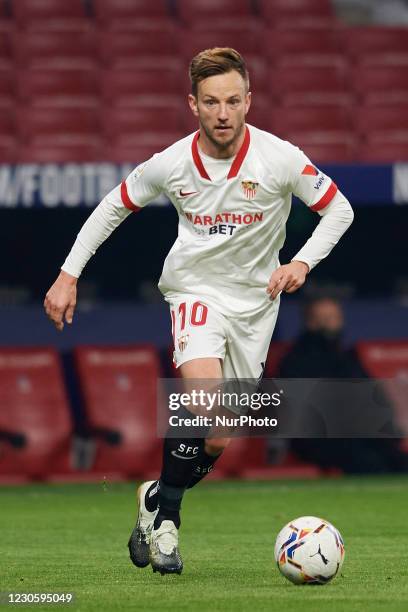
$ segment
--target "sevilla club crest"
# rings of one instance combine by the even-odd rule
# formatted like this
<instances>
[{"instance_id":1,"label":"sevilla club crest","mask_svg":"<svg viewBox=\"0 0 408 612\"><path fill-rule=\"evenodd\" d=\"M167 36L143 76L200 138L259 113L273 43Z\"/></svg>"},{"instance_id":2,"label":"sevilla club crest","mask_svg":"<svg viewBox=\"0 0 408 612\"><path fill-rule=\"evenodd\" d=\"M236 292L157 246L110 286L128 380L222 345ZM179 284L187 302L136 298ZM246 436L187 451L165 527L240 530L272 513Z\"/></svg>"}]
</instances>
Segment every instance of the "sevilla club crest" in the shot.
<instances>
[{"instance_id":1,"label":"sevilla club crest","mask_svg":"<svg viewBox=\"0 0 408 612\"><path fill-rule=\"evenodd\" d=\"M189 339L189 334L185 334L180 337L178 341L178 345L180 352L183 352L187 346Z\"/></svg>"},{"instance_id":2,"label":"sevilla club crest","mask_svg":"<svg viewBox=\"0 0 408 612\"><path fill-rule=\"evenodd\" d=\"M249 181L242 181L241 184L243 190L246 197L250 200L254 198L256 194L259 183L251 181L247 180Z\"/></svg>"}]
</instances>

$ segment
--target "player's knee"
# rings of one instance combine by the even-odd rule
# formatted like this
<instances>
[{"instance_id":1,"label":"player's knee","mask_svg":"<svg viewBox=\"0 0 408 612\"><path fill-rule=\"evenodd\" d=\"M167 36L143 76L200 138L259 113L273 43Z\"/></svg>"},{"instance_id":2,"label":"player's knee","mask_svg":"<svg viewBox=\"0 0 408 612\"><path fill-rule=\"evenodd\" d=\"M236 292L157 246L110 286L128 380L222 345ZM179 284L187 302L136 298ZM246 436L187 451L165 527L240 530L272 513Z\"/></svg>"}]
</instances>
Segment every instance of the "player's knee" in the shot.
<instances>
[{"instance_id":1,"label":"player's knee","mask_svg":"<svg viewBox=\"0 0 408 612\"><path fill-rule=\"evenodd\" d=\"M209 357L211 358L195 358L181 365L179 369L183 378L196 379L206 379L213 380L222 378L222 369L221 360L218 358Z\"/></svg>"},{"instance_id":2,"label":"player's knee","mask_svg":"<svg viewBox=\"0 0 408 612\"><path fill-rule=\"evenodd\" d=\"M222 453L223 451L228 445L230 441L230 438L214 438L210 439L205 439L205 451L208 455L212 456L216 456Z\"/></svg>"}]
</instances>

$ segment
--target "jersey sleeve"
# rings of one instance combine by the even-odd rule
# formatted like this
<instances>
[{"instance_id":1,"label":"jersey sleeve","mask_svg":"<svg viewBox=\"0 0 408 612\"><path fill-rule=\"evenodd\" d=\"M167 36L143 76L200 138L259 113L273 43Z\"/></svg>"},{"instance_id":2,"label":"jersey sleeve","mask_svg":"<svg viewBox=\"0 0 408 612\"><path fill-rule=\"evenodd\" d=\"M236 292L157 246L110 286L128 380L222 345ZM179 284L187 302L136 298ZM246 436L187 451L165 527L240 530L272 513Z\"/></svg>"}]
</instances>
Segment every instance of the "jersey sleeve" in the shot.
<instances>
[{"instance_id":1,"label":"jersey sleeve","mask_svg":"<svg viewBox=\"0 0 408 612\"><path fill-rule=\"evenodd\" d=\"M288 187L291 192L298 197L313 211L317 212L321 211L327 207L333 199L338 190L337 186L331 178L318 169L300 149L290 144L291 150L289 158L290 167L289 168Z\"/></svg>"},{"instance_id":2,"label":"jersey sleeve","mask_svg":"<svg viewBox=\"0 0 408 612\"><path fill-rule=\"evenodd\" d=\"M99 247L123 221L132 212L138 211L163 191L164 187L164 166L160 159L159 153L146 162L140 165L119 185L106 195L87 220L81 229L72 248L61 269L78 278L86 264Z\"/></svg>"},{"instance_id":3,"label":"jersey sleeve","mask_svg":"<svg viewBox=\"0 0 408 612\"><path fill-rule=\"evenodd\" d=\"M155 154L152 158L136 167L120 185L120 195L122 203L127 209L135 212L139 210L162 193L165 189L165 168L160 154Z\"/></svg>"}]
</instances>

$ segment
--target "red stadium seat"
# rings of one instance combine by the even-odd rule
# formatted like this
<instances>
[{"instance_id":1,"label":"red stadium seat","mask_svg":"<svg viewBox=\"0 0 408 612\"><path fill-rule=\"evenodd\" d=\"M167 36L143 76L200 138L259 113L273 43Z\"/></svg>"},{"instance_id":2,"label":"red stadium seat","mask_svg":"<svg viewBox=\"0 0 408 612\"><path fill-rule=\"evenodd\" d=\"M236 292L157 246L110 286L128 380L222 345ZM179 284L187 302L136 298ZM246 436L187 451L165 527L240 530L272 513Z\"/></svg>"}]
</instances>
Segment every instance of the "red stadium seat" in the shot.
<instances>
[{"instance_id":1,"label":"red stadium seat","mask_svg":"<svg viewBox=\"0 0 408 612\"><path fill-rule=\"evenodd\" d=\"M132 70L131 76L128 70L121 69L104 71L102 75L102 86L104 99L121 106L121 99L124 95L128 99L133 96L136 103L150 98L154 96L161 99L163 105L167 95L179 104L182 94L183 88L187 90L188 84L187 79L187 75L181 74L179 70L169 70L163 71L159 68L155 70L139 69Z\"/></svg>"},{"instance_id":2,"label":"red stadium seat","mask_svg":"<svg viewBox=\"0 0 408 612\"><path fill-rule=\"evenodd\" d=\"M89 18L54 18L48 19L31 21L22 27L21 31L26 29L31 31L46 32L63 32L70 33L73 37L78 32L93 32L95 28L94 21Z\"/></svg>"},{"instance_id":3,"label":"red stadium seat","mask_svg":"<svg viewBox=\"0 0 408 612\"><path fill-rule=\"evenodd\" d=\"M405 104L408 100L408 72L404 66L357 66L352 73L352 83L354 90L361 100L368 104Z\"/></svg>"},{"instance_id":4,"label":"red stadium seat","mask_svg":"<svg viewBox=\"0 0 408 612\"><path fill-rule=\"evenodd\" d=\"M389 136L396 138L404 139L408 141L408 103L404 106L393 105L391 106L380 106L376 107L368 106L363 106L355 108L353 113L356 131L369 138L370 134L374 134L382 140Z\"/></svg>"},{"instance_id":5,"label":"red stadium seat","mask_svg":"<svg viewBox=\"0 0 408 612\"><path fill-rule=\"evenodd\" d=\"M350 109L355 103L355 96L346 88L342 89L338 89L335 85L332 90L330 86L325 89L311 90L300 90L296 92L286 91L288 92L281 93L278 99L280 106L292 107L327 106L343 106Z\"/></svg>"},{"instance_id":6,"label":"red stadium seat","mask_svg":"<svg viewBox=\"0 0 408 612\"><path fill-rule=\"evenodd\" d=\"M385 68L403 67L406 71L408 68L408 53L405 52L401 53L395 53L378 53L372 54L362 55L357 58L358 65L363 66L374 66L381 69Z\"/></svg>"},{"instance_id":7,"label":"red stadium seat","mask_svg":"<svg viewBox=\"0 0 408 612\"><path fill-rule=\"evenodd\" d=\"M199 129L199 125L198 120L189 109L184 109L182 116L182 128L186 135L195 132Z\"/></svg>"},{"instance_id":8,"label":"red stadium seat","mask_svg":"<svg viewBox=\"0 0 408 612\"><path fill-rule=\"evenodd\" d=\"M308 132L294 129L285 132L285 137L292 142L300 146L327 144L343 144L355 147L357 138L355 134L352 130L336 131L334 132L330 130L315 130Z\"/></svg>"},{"instance_id":9,"label":"red stadium seat","mask_svg":"<svg viewBox=\"0 0 408 612\"><path fill-rule=\"evenodd\" d=\"M54 137L58 133L74 135L75 134L97 134L100 130L99 116L93 109L51 108L41 108L25 106L19 108L17 112L17 122L20 135L26 140L30 140L38 136L42 138L50 135Z\"/></svg>"},{"instance_id":10,"label":"red stadium seat","mask_svg":"<svg viewBox=\"0 0 408 612\"><path fill-rule=\"evenodd\" d=\"M362 142L357 149L357 160L362 162L371 163L385 163L408 162L408 141L404 142L397 138L394 142L391 138L382 141L380 135L372 141Z\"/></svg>"},{"instance_id":11,"label":"red stadium seat","mask_svg":"<svg viewBox=\"0 0 408 612\"><path fill-rule=\"evenodd\" d=\"M135 133L128 133L120 134L112 141L112 147L114 146L120 149L124 149L130 152L135 151L134 155L138 152L142 151L144 154L144 159L150 158L154 154L163 150L182 138L187 134L180 131L168 131L156 132L150 132L146 131Z\"/></svg>"},{"instance_id":12,"label":"red stadium seat","mask_svg":"<svg viewBox=\"0 0 408 612\"><path fill-rule=\"evenodd\" d=\"M253 93L254 96L263 95L268 89L268 65L266 60L261 56L253 55L244 56L249 75L250 81L250 89Z\"/></svg>"},{"instance_id":13,"label":"red stadium seat","mask_svg":"<svg viewBox=\"0 0 408 612\"><path fill-rule=\"evenodd\" d=\"M274 378L279 376L279 367L282 360L285 356L292 345L292 343L287 341L272 341L269 348L264 372L264 378Z\"/></svg>"},{"instance_id":14,"label":"red stadium seat","mask_svg":"<svg viewBox=\"0 0 408 612\"><path fill-rule=\"evenodd\" d=\"M180 121L182 114L178 106L169 107L164 113L162 107L156 107L141 106L128 108L114 107L105 109L102 116L102 124L104 128L105 134L108 138L116 138L123 134L140 134L140 132L155 132L178 131L180 128Z\"/></svg>"},{"instance_id":15,"label":"red stadium seat","mask_svg":"<svg viewBox=\"0 0 408 612\"><path fill-rule=\"evenodd\" d=\"M276 68L289 70L288 69L304 67L307 68L330 68L334 70L346 70L348 67L348 63L343 54L334 52L325 52L321 53L287 53L276 55L273 59Z\"/></svg>"},{"instance_id":16,"label":"red stadium seat","mask_svg":"<svg viewBox=\"0 0 408 612\"><path fill-rule=\"evenodd\" d=\"M0 164L9 164L16 163L18 159L18 153L19 149L18 144L18 140L14 136L10 135L6 135L0 134Z\"/></svg>"},{"instance_id":17,"label":"red stadium seat","mask_svg":"<svg viewBox=\"0 0 408 612\"><path fill-rule=\"evenodd\" d=\"M114 18L108 22L99 24L101 31L115 32L118 34L123 32L134 33L136 35L141 32L151 32L153 37L157 33L178 30L180 30L180 23L169 17L154 17L132 18L122 18Z\"/></svg>"},{"instance_id":18,"label":"red stadium seat","mask_svg":"<svg viewBox=\"0 0 408 612\"><path fill-rule=\"evenodd\" d=\"M245 468L248 467L248 458L247 454L248 446L248 438L237 437L232 440L225 451L217 462L214 474L215 478L232 477L241 478Z\"/></svg>"},{"instance_id":19,"label":"red stadium seat","mask_svg":"<svg viewBox=\"0 0 408 612\"><path fill-rule=\"evenodd\" d=\"M314 107L290 108L284 107L273 109L270 114L270 129L274 132L284 136L294 132L313 135L323 132L326 134L331 134L335 137L344 133L352 129L352 116L348 109L343 106L316 106Z\"/></svg>"},{"instance_id":20,"label":"red stadium seat","mask_svg":"<svg viewBox=\"0 0 408 612\"><path fill-rule=\"evenodd\" d=\"M7 4L6 3L4 0L1 0L0 5L0 18L5 18L9 17L9 13Z\"/></svg>"},{"instance_id":21,"label":"red stadium seat","mask_svg":"<svg viewBox=\"0 0 408 612\"><path fill-rule=\"evenodd\" d=\"M100 139L87 137L83 138L79 141L70 139L68 134L68 138L65 141L60 138L49 141L36 141L20 146L16 154L17 161L20 163L68 163L73 162L77 163L86 162L95 162L103 159L103 143Z\"/></svg>"},{"instance_id":22,"label":"red stadium seat","mask_svg":"<svg viewBox=\"0 0 408 612\"><path fill-rule=\"evenodd\" d=\"M252 101L251 105L250 110L246 117L246 122L260 129L268 131L269 130L270 120L269 116L270 110L270 105L269 101L263 97L258 96Z\"/></svg>"},{"instance_id":23,"label":"red stadium seat","mask_svg":"<svg viewBox=\"0 0 408 612\"><path fill-rule=\"evenodd\" d=\"M272 69L269 74L269 90L274 97L280 99L281 103L285 105L295 106L300 105L304 106L323 105L337 105L349 104L351 98L348 87L347 71L340 67L336 69L328 67L323 67L319 68L315 67L294 67L289 70L284 68L280 68Z\"/></svg>"},{"instance_id":24,"label":"red stadium seat","mask_svg":"<svg viewBox=\"0 0 408 612\"><path fill-rule=\"evenodd\" d=\"M23 436L26 442L24 446L18 447L6 442L0 442L0 474L20 474L35 478L43 478L52 470L69 470L69 451L72 425L59 358L54 349L6 349L2 348L0 352L0 431Z\"/></svg>"},{"instance_id":25,"label":"red stadium seat","mask_svg":"<svg viewBox=\"0 0 408 612\"><path fill-rule=\"evenodd\" d=\"M309 18L319 18L323 17L332 18L334 15L334 10L330 0L259 0L259 8L261 16L269 23L280 21L285 18L287 19L304 17Z\"/></svg>"},{"instance_id":26,"label":"red stadium seat","mask_svg":"<svg viewBox=\"0 0 408 612\"><path fill-rule=\"evenodd\" d=\"M36 104L46 106L51 99L63 101L66 98L71 99L74 95L77 99L82 98L84 103L92 104L99 93L99 72L95 69L90 69L87 67L84 69L45 69L23 70L19 71L17 77L18 92L20 99L24 101L36 99Z\"/></svg>"},{"instance_id":27,"label":"red stadium seat","mask_svg":"<svg viewBox=\"0 0 408 612\"><path fill-rule=\"evenodd\" d=\"M4 101L14 96L15 90L15 72L11 65L5 66L0 66L0 106L8 106L8 104L5 104ZM3 104L1 104L1 100L3 100Z\"/></svg>"},{"instance_id":28,"label":"red stadium seat","mask_svg":"<svg viewBox=\"0 0 408 612\"><path fill-rule=\"evenodd\" d=\"M0 67L3 62L9 62L12 57L12 36L14 28L10 25L8 20L6 21L0 21Z\"/></svg>"},{"instance_id":29,"label":"red stadium seat","mask_svg":"<svg viewBox=\"0 0 408 612\"><path fill-rule=\"evenodd\" d=\"M377 341L367 341L357 343L356 347L357 353L364 367L372 378L386 379L383 384L396 409L396 413L397 421L405 433L408 434L408 414L407 407L408 385L408 340L382 340Z\"/></svg>"},{"instance_id":30,"label":"red stadium seat","mask_svg":"<svg viewBox=\"0 0 408 612\"><path fill-rule=\"evenodd\" d=\"M14 56L18 63L24 66L48 68L67 60L76 61L79 67L84 65L87 61L92 62L96 56L96 40L94 31L83 31L81 29L75 32L59 31L54 30L50 31L28 30L16 32L14 36ZM75 41L73 45L73 36Z\"/></svg>"},{"instance_id":31,"label":"red stadium seat","mask_svg":"<svg viewBox=\"0 0 408 612\"><path fill-rule=\"evenodd\" d=\"M87 17L86 8L86 3L82 0L69 0L67 3L60 0L14 0L12 3L12 9L13 15L19 26L24 26L32 22L43 23L51 19L80 19Z\"/></svg>"},{"instance_id":32,"label":"red stadium seat","mask_svg":"<svg viewBox=\"0 0 408 612\"><path fill-rule=\"evenodd\" d=\"M293 144L300 147L311 160L316 164L323 163L347 163L357 161L356 144L351 135L346 141L323 141L317 142L306 138L301 134L290 134L290 139Z\"/></svg>"},{"instance_id":33,"label":"red stadium seat","mask_svg":"<svg viewBox=\"0 0 408 612\"><path fill-rule=\"evenodd\" d=\"M117 67L141 63L146 56L152 58L152 65L159 65L168 67L171 63L177 62L179 34L176 28L168 28L164 29L158 28L137 32L121 32L119 36L117 31L107 30L101 32L99 38L99 55L102 61L113 66Z\"/></svg>"},{"instance_id":34,"label":"red stadium seat","mask_svg":"<svg viewBox=\"0 0 408 612\"><path fill-rule=\"evenodd\" d=\"M119 471L131 477L144 477L155 471L159 470L161 461L161 441L156 434L157 408L157 382L160 375L159 360L155 349L150 346L130 346L128 347L80 347L75 350L75 361L80 381L87 421L92 430L105 430L118 433L121 438L120 444L114 445L108 443L103 436L98 436L95 462L93 469L98 472L108 470Z\"/></svg>"},{"instance_id":35,"label":"red stadium seat","mask_svg":"<svg viewBox=\"0 0 408 612\"><path fill-rule=\"evenodd\" d=\"M10 136L15 134L15 115L14 108L7 107L2 110L0 114L0 136Z\"/></svg>"},{"instance_id":36,"label":"red stadium seat","mask_svg":"<svg viewBox=\"0 0 408 612\"><path fill-rule=\"evenodd\" d=\"M251 437L249 438L233 438L233 439L217 463L216 468L209 476L210 479L216 479L226 477L242 478L252 480L258 479L299 478L316 478L322 475L320 470L313 465L300 462L289 455L285 457L280 463L273 465L268 460L268 443L267 438Z\"/></svg>"},{"instance_id":37,"label":"red stadium seat","mask_svg":"<svg viewBox=\"0 0 408 612\"><path fill-rule=\"evenodd\" d=\"M246 37L254 31L258 32L264 28L264 24L255 16L243 16L231 15L227 17L221 16L215 20L209 20L205 19L189 24L182 24L183 31L193 30L194 32L203 31L208 32L212 30L220 31L235 32L239 31L246 32Z\"/></svg>"},{"instance_id":38,"label":"red stadium seat","mask_svg":"<svg viewBox=\"0 0 408 612\"><path fill-rule=\"evenodd\" d=\"M324 31L325 30L332 30L342 26L334 15L293 15L285 13L275 13L272 24L275 29L308 29Z\"/></svg>"},{"instance_id":39,"label":"red stadium seat","mask_svg":"<svg viewBox=\"0 0 408 612\"><path fill-rule=\"evenodd\" d=\"M14 108L11 106L5 106L0 113L0 163L14 163L16 160L18 148L18 144L15 132L15 119Z\"/></svg>"},{"instance_id":40,"label":"red stadium seat","mask_svg":"<svg viewBox=\"0 0 408 612\"><path fill-rule=\"evenodd\" d=\"M108 23L117 18L124 19L142 19L148 17L156 17L161 18L169 16L167 0L93 0L94 11L97 18L103 22Z\"/></svg>"},{"instance_id":41,"label":"red stadium seat","mask_svg":"<svg viewBox=\"0 0 408 612\"><path fill-rule=\"evenodd\" d=\"M92 110L96 113L98 113L100 108L100 101L98 96L74 95L76 94L70 95L66 94L61 96L47 95L31 97L28 101L31 107L36 108L65 109Z\"/></svg>"},{"instance_id":42,"label":"red stadium seat","mask_svg":"<svg viewBox=\"0 0 408 612\"><path fill-rule=\"evenodd\" d=\"M252 5L251 0L177 0L178 15L185 24L196 24L206 22L211 26L212 23L216 23L218 19L226 19L238 17L250 18L252 15Z\"/></svg>"},{"instance_id":43,"label":"red stadium seat","mask_svg":"<svg viewBox=\"0 0 408 612\"><path fill-rule=\"evenodd\" d=\"M194 30L190 29L184 31L180 41L181 52L188 63L199 51L214 47L231 47L237 49L247 59L247 55L258 55L261 51L261 39L258 27L248 24L238 28L229 27L226 23L224 27L220 27Z\"/></svg>"},{"instance_id":44,"label":"red stadium seat","mask_svg":"<svg viewBox=\"0 0 408 612\"><path fill-rule=\"evenodd\" d=\"M385 54L402 53L408 53L408 41L407 28L401 27L375 27L352 27L344 28L340 33L342 40L342 44L344 51L358 60L371 57L381 53Z\"/></svg>"},{"instance_id":45,"label":"red stadium seat","mask_svg":"<svg viewBox=\"0 0 408 612\"><path fill-rule=\"evenodd\" d=\"M268 29L263 32L263 49L265 54L274 60L281 54L290 54L294 53L298 54L305 53L323 54L330 53L338 53L340 49L335 30L330 30L296 29L293 28L289 29Z\"/></svg>"},{"instance_id":46,"label":"red stadium seat","mask_svg":"<svg viewBox=\"0 0 408 612\"><path fill-rule=\"evenodd\" d=\"M408 340L379 340L377 341L362 341L357 343L356 348L357 353L364 367L370 375L375 378L388 378L401 377L407 379L408 371Z\"/></svg>"},{"instance_id":47,"label":"red stadium seat","mask_svg":"<svg viewBox=\"0 0 408 612\"><path fill-rule=\"evenodd\" d=\"M15 98L9 95L3 95L0 90L0 112L3 112L3 109L7 110L15 106ZM0 72L0 80L1 78L1 70Z\"/></svg>"},{"instance_id":48,"label":"red stadium seat","mask_svg":"<svg viewBox=\"0 0 408 612\"><path fill-rule=\"evenodd\" d=\"M156 147L152 146L138 146L137 144L116 142L107 141L105 146L99 156L99 161L106 161L114 163L123 164L125 163L134 166L151 158L157 151Z\"/></svg>"}]
</instances>

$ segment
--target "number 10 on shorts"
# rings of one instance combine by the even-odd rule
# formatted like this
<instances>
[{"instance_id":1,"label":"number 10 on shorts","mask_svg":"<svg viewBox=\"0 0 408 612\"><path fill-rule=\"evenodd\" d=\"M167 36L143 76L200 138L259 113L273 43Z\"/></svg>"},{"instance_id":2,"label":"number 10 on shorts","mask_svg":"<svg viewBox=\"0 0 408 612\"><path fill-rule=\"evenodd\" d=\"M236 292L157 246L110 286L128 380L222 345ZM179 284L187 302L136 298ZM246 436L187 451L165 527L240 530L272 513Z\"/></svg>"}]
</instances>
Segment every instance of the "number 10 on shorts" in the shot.
<instances>
[{"instance_id":1,"label":"number 10 on shorts","mask_svg":"<svg viewBox=\"0 0 408 612\"><path fill-rule=\"evenodd\" d=\"M176 319L179 318L180 324L180 332L184 332L187 317L188 317L190 326L202 326L206 324L208 313L208 307L197 300L189 307L186 302L180 303L177 310L171 309L172 329L173 340L176 344Z\"/></svg>"}]
</instances>

